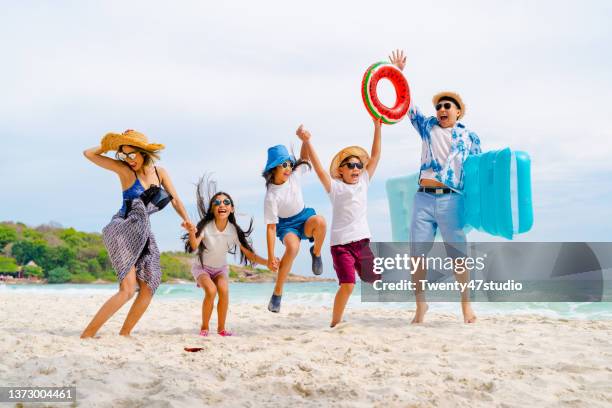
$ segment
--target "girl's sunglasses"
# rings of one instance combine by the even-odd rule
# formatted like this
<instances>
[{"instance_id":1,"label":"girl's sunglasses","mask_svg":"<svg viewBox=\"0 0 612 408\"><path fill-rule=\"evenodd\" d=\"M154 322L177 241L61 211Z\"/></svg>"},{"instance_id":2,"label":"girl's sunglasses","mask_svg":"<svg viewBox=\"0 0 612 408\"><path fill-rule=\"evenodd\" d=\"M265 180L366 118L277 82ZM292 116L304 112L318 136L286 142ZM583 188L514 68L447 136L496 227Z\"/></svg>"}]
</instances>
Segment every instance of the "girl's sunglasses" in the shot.
<instances>
[{"instance_id":1,"label":"girl's sunglasses","mask_svg":"<svg viewBox=\"0 0 612 408\"><path fill-rule=\"evenodd\" d=\"M287 162L282 163L282 165L279 165L283 167L281 168L285 168L289 167L292 168L294 167L294 163L290 161L285 161Z\"/></svg>"},{"instance_id":2,"label":"girl's sunglasses","mask_svg":"<svg viewBox=\"0 0 612 408\"><path fill-rule=\"evenodd\" d=\"M438 103L435 107L436 111L438 111L443 107L445 108L443 109L449 110L451 107L452 106L450 102L447 102L443 103Z\"/></svg>"},{"instance_id":3,"label":"girl's sunglasses","mask_svg":"<svg viewBox=\"0 0 612 408\"><path fill-rule=\"evenodd\" d=\"M215 206L219 206L222 203L227 206L227 205L231 205L231 201L227 198L222 201L218 199L216 199L213 201L213 205Z\"/></svg>"},{"instance_id":4,"label":"girl's sunglasses","mask_svg":"<svg viewBox=\"0 0 612 408\"><path fill-rule=\"evenodd\" d=\"M127 154L123 152L118 152L116 156L119 160L124 161L129 158L131 160L135 160L137 156L137 153L135 152L127 153Z\"/></svg>"},{"instance_id":5,"label":"girl's sunglasses","mask_svg":"<svg viewBox=\"0 0 612 408\"><path fill-rule=\"evenodd\" d=\"M356 168L361 170L362 168L363 170L363 164L361 163L352 163L348 162L350 163L345 163L340 166L340 167L345 166L352 170Z\"/></svg>"}]
</instances>

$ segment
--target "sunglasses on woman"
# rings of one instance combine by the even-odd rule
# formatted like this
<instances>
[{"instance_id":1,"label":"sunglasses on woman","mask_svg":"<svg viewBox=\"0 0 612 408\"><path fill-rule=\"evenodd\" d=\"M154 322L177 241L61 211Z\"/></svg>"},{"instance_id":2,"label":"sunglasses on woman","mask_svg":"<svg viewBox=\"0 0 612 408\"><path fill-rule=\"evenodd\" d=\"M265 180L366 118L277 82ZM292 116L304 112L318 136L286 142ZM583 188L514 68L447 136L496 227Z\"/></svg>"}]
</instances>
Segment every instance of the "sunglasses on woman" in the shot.
<instances>
[{"instance_id":1,"label":"sunglasses on woman","mask_svg":"<svg viewBox=\"0 0 612 408\"><path fill-rule=\"evenodd\" d=\"M449 110L451 107L452 106L450 102L447 102L443 103L438 103L435 107L436 111L438 111L443 107L445 108L443 109Z\"/></svg>"},{"instance_id":2,"label":"sunglasses on woman","mask_svg":"<svg viewBox=\"0 0 612 408\"><path fill-rule=\"evenodd\" d=\"M340 167L345 166L352 170L356 168L361 170L362 168L363 170L363 164L359 162L360 163L356 163L348 162L350 163L345 163L340 166Z\"/></svg>"},{"instance_id":3,"label":"sunglasses on woman","mask_svg":"<svg viewBox=\"0 0 612 408\"><path fill-rule=\"evenodd\" d=\"M215 206L219 206L222 203L227 206L227 205L231 205L231 201L227 198L223 200L216 199L213 201L213 205Z\"/></svg>"},{"instance_id":4,"label":"sunglasses on woman","mask_svg":"<svg viewBox=\"0 0 612 408\"><path fill-rule=\"evenodd\" d=\"M135 152L126 153L122 152L118 152L116 156L119 160L124 161L129 158L131 160L135 160L137 156L137 153Z\"/></svg>"},{"instance_id":5,"label":"sunglasses on woman","mask_svg":"<svg viewBox=\"0 0 612 408\"><path fill-rule=\"evenodd\" d=\"M282 168L286 168L288 167L293 168L294 166L293 162L289 161L287 161L281 164Z\"/></svg>"}]
</instances>

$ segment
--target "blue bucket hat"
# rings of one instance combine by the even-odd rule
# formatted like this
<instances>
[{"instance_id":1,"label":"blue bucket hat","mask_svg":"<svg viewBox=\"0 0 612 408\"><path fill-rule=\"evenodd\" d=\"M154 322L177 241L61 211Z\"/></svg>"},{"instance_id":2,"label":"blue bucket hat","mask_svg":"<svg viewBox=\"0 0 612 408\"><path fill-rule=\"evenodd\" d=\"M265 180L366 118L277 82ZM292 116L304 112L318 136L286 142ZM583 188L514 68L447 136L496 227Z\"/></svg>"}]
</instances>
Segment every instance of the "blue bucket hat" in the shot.
<instances>
[{"instance_id":1,"label":"blue bucket hat","mask_svg":"<svg viewBox=\"0 0 612 408\"><path fill-rule=\"evenodd\" d=\"M268 149L268 156L266 165L264 171L264 173L289 160L295 164L295 157L292 155L290 155L287 149L284 145L276 145Z\"/></svg>"}]
</instances>

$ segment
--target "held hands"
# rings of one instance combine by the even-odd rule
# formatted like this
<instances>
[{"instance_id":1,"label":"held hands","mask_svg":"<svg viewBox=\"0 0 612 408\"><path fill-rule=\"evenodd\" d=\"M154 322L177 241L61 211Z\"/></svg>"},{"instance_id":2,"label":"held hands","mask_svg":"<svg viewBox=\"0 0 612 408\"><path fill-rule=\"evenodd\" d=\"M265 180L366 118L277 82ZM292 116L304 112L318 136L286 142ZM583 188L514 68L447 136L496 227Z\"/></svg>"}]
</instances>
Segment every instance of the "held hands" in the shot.
<instances>
[{"instance_id":1,"label":"held hands","mask_svg":"<svg viewBox=\"0 0 612 408\"><path fill-rule=\"evenodd\" d=\"M311 137L311 135L309 131L304 128L303 124L302 123L296 131L296 134L302 142L308 142Z\"/></svg>"},{"instance_id":2,"label":"held hands","mask_svg":"<svg viewBox=\"0 0 612 408\"><path fill-rule=\"evenodd\" d=\"M278 272L278 270L280 262L279 258L276 257L272 259L268 259L267 264L268 268L272 271L274 272Z\"/></svg>"},{"instance_id":3,"label":"held hands","mask_svg":"<svg viewBox=\"0 0 612 408\"><path fill-rule=\"evenodd\" d=\"M391 63L397 66L402 72L405 67L406 63L406 56L404 55L404 51L399 49L395 49L389 57Z\"/></svg>"},{"instance_id":4,"label":"held hands","mask_svg":"<svg viewBox=\"0 0 612 408\"><path fill-rule=\"evenodd\" d=\"M181 224L181 225L187 232L191 233L195 233L197 229L195 225L189 221L183 221Z\"/></svg>"}]
</instances>

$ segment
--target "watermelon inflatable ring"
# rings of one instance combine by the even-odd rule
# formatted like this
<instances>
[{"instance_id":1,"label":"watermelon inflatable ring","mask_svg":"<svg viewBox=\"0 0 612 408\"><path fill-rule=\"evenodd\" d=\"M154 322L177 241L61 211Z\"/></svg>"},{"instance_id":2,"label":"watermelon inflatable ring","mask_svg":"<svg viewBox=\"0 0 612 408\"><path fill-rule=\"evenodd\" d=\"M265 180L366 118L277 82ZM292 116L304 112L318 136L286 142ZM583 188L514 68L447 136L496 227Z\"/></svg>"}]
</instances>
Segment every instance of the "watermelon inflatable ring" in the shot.
<instances>
[{"instance_id":1,"label":"watermelon inflatable ring","mask_svg":"<svg viewBox=\"0 0 612 408\"><path fill-rule=\"evenodd\" d=\"M376 119L381 119L383 123L390 124L396 123L403 119L408 111L410 104L410 95L408 82L400 70L393 64L386 62L378 62L371 65L364 74L362 82L362 96L364 104L370 115ZM396 95L396 101L394 107L386 107L379 99L377 93L377 84L382 79L387 79L393 84Z\"/></svg>"}]
</instances>

